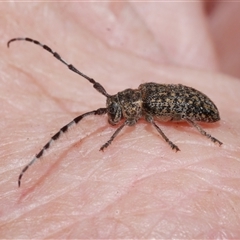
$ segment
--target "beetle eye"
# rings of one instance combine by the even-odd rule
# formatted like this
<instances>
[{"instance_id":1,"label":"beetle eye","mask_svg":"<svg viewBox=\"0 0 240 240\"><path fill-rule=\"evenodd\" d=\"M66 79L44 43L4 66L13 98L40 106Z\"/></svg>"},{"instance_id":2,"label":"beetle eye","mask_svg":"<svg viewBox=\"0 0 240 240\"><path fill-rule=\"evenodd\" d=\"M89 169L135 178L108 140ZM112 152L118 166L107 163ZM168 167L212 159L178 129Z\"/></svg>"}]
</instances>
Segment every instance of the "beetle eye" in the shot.
<instances>
[{"instance_id":1,"label":"beetle eye","mask_svg":"<svg viewBox=\"0 0 240 240\"><path fill-rule=\"evenodd\" d=\"M118 107L116 103L112 103L108 108L108 110L111 115L115 115L117 111Z\"/></svg>"}]
</instances>

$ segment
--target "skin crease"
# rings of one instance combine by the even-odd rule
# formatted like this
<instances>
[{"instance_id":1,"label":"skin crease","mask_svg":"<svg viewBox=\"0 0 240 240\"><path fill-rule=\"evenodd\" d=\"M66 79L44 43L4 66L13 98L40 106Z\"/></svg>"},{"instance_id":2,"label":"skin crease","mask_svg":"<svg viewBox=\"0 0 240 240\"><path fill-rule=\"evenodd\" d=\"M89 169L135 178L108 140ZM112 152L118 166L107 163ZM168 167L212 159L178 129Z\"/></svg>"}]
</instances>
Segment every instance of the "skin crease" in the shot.
<instances>
[{"instance_id":1,"label":"skin crease","mask_svg":"<svg viewBox=\"0 0 240 240\"><path fill-rule=\"evenodd\" d=\"M220 47L228 41L219 41L217 37L224 35L224 29L228 29L226 21L223 30L218 22L223 21L219 12L223 12L224 4L207 5L203 3L63 3L59 4L21 3L2 4L0 8L1 54L0 96L1 106L1 140L0 149L1 159L0 190L0 238L7 238L161 238L238 238L240 234L240 196L239 97L240 81L232 76L240 77L240 73L224 62L235 49ZM126 127L104 153L97 151L110 137L116 129L107 123L107 117L90 117L71 130L56 143L41 160L29 168L23 177L21 189L17 187L17 178L23 168L59 128L80 114L105 106L105 98L93 89L90 83L70 71L48 53L39 47L27 42L14 42L8 50L6 44L9 39L16 37L30 37L45 43L80 70L102 84L110 95L127 88L137 88L141 83L151 81L159 83L179 83L196 88L209 96L219 108L221 119L220 123L200 125L224 144L220 147L202 136L188 124L164 123L158 124L164 132L182 151L175 153L148 123L142 121L133 127ZM235 67L240 59L233 58ZM234 13L231 17L231 23L235 17ZM232 10L237 7L233 3ZM231 7L229 2L228 11Z\"/></svg>"}]
</instances>

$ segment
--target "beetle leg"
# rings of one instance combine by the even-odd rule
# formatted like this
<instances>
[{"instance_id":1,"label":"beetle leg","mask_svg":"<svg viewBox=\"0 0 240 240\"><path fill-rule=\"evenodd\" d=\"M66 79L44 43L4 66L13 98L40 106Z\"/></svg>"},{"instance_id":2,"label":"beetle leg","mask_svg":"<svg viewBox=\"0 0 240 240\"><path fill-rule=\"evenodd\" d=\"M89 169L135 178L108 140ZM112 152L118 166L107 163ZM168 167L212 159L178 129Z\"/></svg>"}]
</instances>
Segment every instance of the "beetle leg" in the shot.
<instances>
[{"instance_id":1,"label":"beetle leg","mask_svg":"<svg viewBox=\"0 0 240 240\"><path fill-rule=\"evenodd\" d=\"M220 144L219 145L220 147L223 143L217 139L213 137L208 133L202 129L199 125L190 119L189 118L185 118L185 119L188 123L194 127L204 136L205 136L211 140L212 142Z\"/></svg>"}]
</instances>

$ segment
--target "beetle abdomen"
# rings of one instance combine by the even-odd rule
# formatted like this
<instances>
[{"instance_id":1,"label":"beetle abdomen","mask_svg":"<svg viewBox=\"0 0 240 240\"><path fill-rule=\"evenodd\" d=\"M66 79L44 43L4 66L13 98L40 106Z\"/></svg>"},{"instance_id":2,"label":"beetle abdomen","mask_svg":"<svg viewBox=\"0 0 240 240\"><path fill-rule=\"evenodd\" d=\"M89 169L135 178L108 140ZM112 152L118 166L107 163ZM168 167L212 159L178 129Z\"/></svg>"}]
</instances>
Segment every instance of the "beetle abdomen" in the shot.
<instances>
[{"instance_id":1,"label":"beetle abdomen","mask_svg":"<svg viewBox=\"0 0 240 240\"><path fill-rule=\"evenodd\" d=\"M142 94L142 105L143 111L147 114L160 119L165 120L180 121L186 118L190 118L191 120L203 122L215 122L221 119L220 118L218 110L214 103L204 94L196 90L196 89L179 84L164 84L150 83L140 84L139 89Z\"/></svg>"}]
</instances>

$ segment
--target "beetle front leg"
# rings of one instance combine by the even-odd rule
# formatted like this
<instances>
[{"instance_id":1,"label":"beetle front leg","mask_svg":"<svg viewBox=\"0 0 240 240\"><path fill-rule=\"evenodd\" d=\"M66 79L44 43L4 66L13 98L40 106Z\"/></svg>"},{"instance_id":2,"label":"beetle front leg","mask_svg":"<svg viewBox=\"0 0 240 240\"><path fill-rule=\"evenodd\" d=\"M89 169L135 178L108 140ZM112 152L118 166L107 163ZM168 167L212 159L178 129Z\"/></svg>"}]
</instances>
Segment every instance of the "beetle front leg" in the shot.
<instances>
[{"instance_id":1,"label":"beetle front leg","mask_svg":"<svg viewBox=\"0 0 240 240\"><path fill-rule=\"evenodd\" d=\"M104 151L104 149L108 147L119 133L123 128L123 127L127 125L127 124L125 121L124 124L123 124L118 128L107 142L101 147L99 151Z\"/></svg>"}]
</instances>

